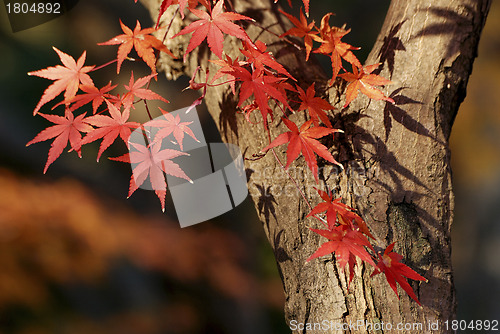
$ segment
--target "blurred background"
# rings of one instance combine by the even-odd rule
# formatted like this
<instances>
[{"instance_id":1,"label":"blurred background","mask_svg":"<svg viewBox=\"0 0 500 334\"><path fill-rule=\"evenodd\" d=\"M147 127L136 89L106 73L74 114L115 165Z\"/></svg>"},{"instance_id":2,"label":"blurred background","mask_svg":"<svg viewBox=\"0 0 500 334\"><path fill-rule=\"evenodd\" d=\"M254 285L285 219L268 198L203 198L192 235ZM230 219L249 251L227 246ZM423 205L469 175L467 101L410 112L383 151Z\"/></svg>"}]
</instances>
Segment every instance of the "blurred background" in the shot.
<instances>
[{"instance_id":1,"label":"blurred background","mask_svg":"<svg viewBox=\"0 0 500 334\"><path fill-rule=\"evenodd\" d=\"M167 197L167 213L162 215L159 202L152 192L139 190L127 200L130 169L128 165L103 159L98 164L95 159L99 145L87 145L80 160L75 153L65 153L42 175L50 143L46 142L25 148L26 143L50 123L39 117L32 117L32 111L50 81L26 76L27 72L60 64L52 45L76 58L87 49L87 64L103 64L116 56L116 46L97 46L95 42L103 42L120 33L119 19L132 28L138 18L144 28L153 25L146 10L131 0L85 0L79 2L68 14L34 28L12 34L4 6L0 6L0 323L0 333L24 334L67 333L173 334L180 333L289 333L283 318L284 297L275 261L253 207L248 199L236 209L215 220L183 229L178 227L171 199ZM453 260L458 301L458 319L500 319L500 128L500 34L500 3L494 1L488 18L468 88L468 95L457 116L451 139L456 208L453 230ZM325 12L336 12L331 24L346 25L353 29L345 41L363 48L357 55L364 59L382 23L389 1L338 0L312 2L311 15L318 23ZM197 96L195 92L178 92L188 86L188 77L170 83L161 75L151 88L169 100L171 104L158 104L169 111L188 106ZM116 72L114 65L92 75L98 87L105 85ZM198 113L205 120L206 141L220 141L202 105ZM115 143L104 155L109 157L122 155L127 150L122 143ZM147 67L133 66L136 78L147 74ZM118 84L128 83L129 77L122 75ZM295 10L301 6L295 1Z\"/></svg>"}]
</instances>

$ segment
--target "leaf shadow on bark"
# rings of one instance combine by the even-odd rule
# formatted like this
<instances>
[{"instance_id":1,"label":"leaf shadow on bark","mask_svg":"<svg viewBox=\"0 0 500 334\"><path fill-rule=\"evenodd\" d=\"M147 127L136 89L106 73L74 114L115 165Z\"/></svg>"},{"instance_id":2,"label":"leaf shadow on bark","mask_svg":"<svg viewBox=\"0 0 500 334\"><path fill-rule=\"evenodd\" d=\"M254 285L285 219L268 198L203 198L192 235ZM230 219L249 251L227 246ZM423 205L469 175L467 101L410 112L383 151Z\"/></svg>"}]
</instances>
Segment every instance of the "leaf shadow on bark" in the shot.
<instances>
[{"instance_id":1,"label":"leaf shadow on bark","mask_svg":"<svg viewBox=\"0 0 500 334\"><path fill-rule=\"evenodd\" d=\"M263 185L255 184L255 186L260 192L257 204L257 207L259 211L259 215L264 215L265 220L267 229L269 230L270 218L271 214L277 222L276 208L275 208L277 204L276 200L272 194L271 189L272 185L267 187L267 188Z\"/></svg>"},{"instance_id":2,"label":"leaf shadow on bark","mask_svg":"<svg viewBox=\"0 0 500 334\"><path fill-rule=\"evenodd\" d=\"M422 196L426 196L425 194L414 191L407 191L403 183L404 179L405 179L427 191L431 190L415 175L406 167L399 163L395 154L387 149L387 147L383 141L379 138L375 138L373 145L375 149L374 159L381 161L379 165L384 172L388 174L394 185L390 185L379 180L373 181L378 184L387 191L388 194L400 194L411 195L411 198L417 199Z\"/></svg>"},{"instance_id":3,"label":"leaf shadow on bark","mask_svg":"<svg viewBox=\"0 0 500 334\"><path fill-rule=\"evenodd\" d=\"M237 119L236 118L236 111L238 110L237 103L236 99L230 90L227 90L223 93L221 101L219 103L219 107L221 111L219 118L219 128L220 128L225 140L228 141L230 131L235 135L238 140L239 135Z\"/></svg>"},{"instance_id":4,"label":"leaf shadow on bark","mask_svg":"<svg viewBox=\"0 0 500 334\"><path fill-rule=\"evenodd\" d=\"M473 31L473 19L470 17L479 17L480 13L476 11L470 6L462 5L463 13L458 13L457 11L444 8L439 8L437 7L424 10L423 8L421 11L428 11L441 19L437 22L425 27L415 34L412 38L413 39L425 36L440 36L450 34L458 34L468 30ZM461 45L458 43L449 43L445 56L445 60L453 55Z\"/></svg>"},{"instance_id":5,"label":"leaf shadow on bark","mask_svg":"<svg viewBox=\"0 0 500 334\"><path fill-rule=\"evenodd\" d=\"M259 23L263 23L265 19L264 14L263 16L262 8L248 8L243 11L241 11L240 15L244 15L253 19L257 22ZM251 24L252 23L246 20L240 20L242 21L238 21L245 31Z\"/></svg>"},{"instance_id":6,"label":"leaf shadow on bark","mask_svg":"<svg viewBox=\"0 0 500 334\"><path fill-rule=\"evenodd\" d=\"M400 87L392 92L389 97L393 99L396 103L386 103L384 109L384 116L385 140L386 143L392 129L392 120L394 120L403 126L408 130L412 132L432 139L441 143L438 139L434 137L424 125L413 118L407 111L400 107L401 106L411 104L417 104L422 105L422 102L414 100L411 98L400 93L408 87Z\"/></svg>"},{"instance_id":7,"label":"leaf shadow on bark","mask_svg":"<svg viewBox=\"0 0 500 334\"><path fill-rule=\"evenodd\" d=\"M401 40L398 36L396 36L406 20L406 19L392 27L388 35L384 37L383 44L379 52L380 61L383 65L383 63L387 62L388 67L391 78L394 71L395 57L396 51L407 51ZM381 66L373 72L379 75L382 70L383 66Z\"/></svg>"},{"instance_id":8,"label":"leaf shadow on bark","mask_svg":"<svg viewBox=\"0 0 500 334\"><path fill-rule=\"evenodd\" d=\"M342 124L342 128L345 129L345 135L340 138L341 162L350 161L357 161L364 162L364 166L369 161L371 166L376 162L378 167L387 175L393 184L378 179L372 181L377 184L386 191L388 195L397 194L406 194L409 198L417 199L427 195L423 193L414 191L408 191L404 184L408 181L427 191L431 191L423 182L406 167L400 163L393 152L389 151L386 142L381 138L369 132L363 127L357 124L361 119L369 116L359 112L352 112L346 115L339 116L338 123ZM351 143L348 137L352 138Z\"/></svg>"},{"instance_id":9,"label":"leaf shadow on bark","mask_svg":"<svg viewBox=\"0 0 500 334\"><path fill-rule=\"evenodd\" d=\"M275 236L273 242L275 257L278 263L281 263L289 260L293 260L290 258L288 254L283 247L280 246L281 238L282 234L284 231L282 228Z\"/></svg>"}]
</instances>

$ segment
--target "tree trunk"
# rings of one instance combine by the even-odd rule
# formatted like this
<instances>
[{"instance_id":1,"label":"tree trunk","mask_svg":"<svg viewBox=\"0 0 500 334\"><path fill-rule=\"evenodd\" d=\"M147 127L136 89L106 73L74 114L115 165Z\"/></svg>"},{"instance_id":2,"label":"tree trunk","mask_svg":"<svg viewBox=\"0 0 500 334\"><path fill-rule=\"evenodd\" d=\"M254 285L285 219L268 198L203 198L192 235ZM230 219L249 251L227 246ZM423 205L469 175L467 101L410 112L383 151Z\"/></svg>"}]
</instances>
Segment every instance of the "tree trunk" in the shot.
<instances>
[{"instance_id":1,"label":"tree trunk","mask_svg":"<svg viewBox=\"0 0 500 334\"><path fill-rule=\"evenodd\" d=\"M403 328L406 332L417 333L430 332L429 324L439 325L439 330L433 332L451 332L444 322L453 319L455 314L455 300L451 262L450 228L453 215L453 201L448 140L455 115L465 96L465 90L480 36L490 4L490 0L408 0L392 2L378 38L367 60L367 64L383 63L381 74L394 82L384 92L395 100L395 105L359 97L346 109L341 109L343 84L327 89L327 79L313 59L306 63L304 53L290 47L270 34L250 25L247 30L250 36L271 43L276 57L298 80L303 88L316 81L316 91L323 92L337 108L331 115L335 127L346 131L330 142L346 170L342 171L332 165L323 165L320 171L320 185L316 184L303 159L293 162L290 172L314 207L319 199L313 187L327 185L358 211L368 224L381 249L396 240L396 251L403 255L405 263L429 280L411 284L423 306L419 306L402 292L399 300L381 274L370 279L372 268L357 267L355 278L348 289L346 273L337 266L333 256L304 262L325 239L310 231L307 227L319 227L315 221L306 217L310 209L270 152L262 159L246 161L249 188L268 238L274 250L286 297L285 313L287 322L294 333L317 333L318 325L312 330L300 330L298 324L317 323L331 327L328 333L354 332L359 333L394 330L401 324L414 327ZM250 158L268 144L262 124L252 125L237 113L235 97L225 85L209 89L205 101L225 140L239 145L246 158ZM183 65L181 50L185 50L188 37L182 36L165 43L180 59L161 58L160 67L170 79L184 73L190 77L198 65L205 67L210 56L206 47L196 49ZM279 34L288 27L287 20L280 17L273 2L268 0L234 0L236 11L254 18L262 25ZM156 20L160 0L143 0ZM284 125L276 121L270 125L272 138L285 131ZM168 36L179 31L184 24L177 17ZM239 45L227 37L224 50L233 50ZM286 160L284 148L276 150L281 161ZM304 122L305 118L297 113L291 116L294 121ZM171 17L175 9L171 7L164 18ZM346 324L341 328L335 328L337 324Z\"/></svg>"}]
</instances>

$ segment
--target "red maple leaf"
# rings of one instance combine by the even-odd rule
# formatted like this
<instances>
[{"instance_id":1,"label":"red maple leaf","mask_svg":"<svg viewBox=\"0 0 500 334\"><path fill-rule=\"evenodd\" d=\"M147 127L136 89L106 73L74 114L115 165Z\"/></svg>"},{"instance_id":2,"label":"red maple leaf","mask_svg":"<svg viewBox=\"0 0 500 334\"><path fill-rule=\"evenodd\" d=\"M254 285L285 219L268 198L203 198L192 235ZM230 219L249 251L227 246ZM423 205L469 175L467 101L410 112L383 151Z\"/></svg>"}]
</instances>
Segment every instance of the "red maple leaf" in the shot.
<instances>
[{"instance_id":1,"label":"red maple leaf","mask_svg":"<svg viewBox=\"0 0 500 334\"><path fill-rule=\"evenodd\" d=\"M156 76L156 73L137 79L134 83L134 76L132 71L131 76L128 86L124 85L127 91L127 93L122 97L122 102L126 110L127 109L131 108L134 102L134 96L146 100L160 100L166 103L170 102L158 94L146 88L140 88L150 82L151 78Z\"/></svg>"},{"instance_id":2,"label":"red maple leaf","mask_svg":"<svg viewBox=\"0 0 500 334\"><path fill-rule=\"evenodd\" d=\"M163 0L160 6L159 12L155 28L158 28L161 17L165 12L171 5L179 4L180 6L179 10L180 10L181 17L184 18L184 11L186 7L187 4L189 8L196 8L199 3L200 3L207 8L209 8L209 5L206 0Z\"/></svg>"},{"instance_id":3,"label":"red maple leaf","mask_svg":"<svg viewBox=\"0 0 500 334\"><path fill-rule=\"evenodd\" d=\"M80 94L73 97L56 105L53 109L57 106L61 104L69 104L73 103L69 108L70 111L73 111L86 104L92 102L93 114L95 114L100 105L104 102L109 100L110 102L114 103L118 101L117 97L113 95L107 93L117 87L117 85L111 85L111 80L107 85L99 89L93 85L80 85L80 90L87 94Z\"/></svg>"},{"instance_id":4,"label":"red maple leaf","mask_svg":"<svg viewBox=\"0 0 500 334\"><path fill-rule=\"evenodd\" d=\"M200 19L192 23L173 36L174 39L175 37L193 32L192 36L184 55L184 61L186 58L188 53L189 53L206 39L207 39L208 45L212 52L220 58L222 58L223 42L223 33L236 37L242 40L249 40L249 37L243 29L230 21L239 20L254 20L246 16L232 12L223 12L223 0L219 0L211 11L210 14L204 11L190 8L191 12Z\"/></svg>"},{"instance_id":5,"label":"red maple leaf","mask_svg":"<svg viewBox=\"0 0 500 334\"><path fill-rule=\"evenodd\" d=\"M173 176L185 179L192 183L191 179L183 171L178 164L170 160L181 155L190 155L180 151L169 149L165 149L161 150L161 143L152 144L150 147L136 143L129 143L135 150L120 157L112 158L108 158L112 160L124 162L132 164L133 172L131 177L128 198L148 179L157 196L160 200L163 212L165 209L165 200L167 185L164 173Z\"/></svg>"},{"instance_id":6,"label":"red maple leaf","mask_svg":"<svg viewBox=\"0 0 500 334\"><path fill-rule=\"evenodd\" d=\"M57 124L43 130L33 139L26 144L26 146L39 142L55 138L49 150L48 157L43 173L46 173L48 168L61 154L69 142L71 146L78 154L81 158L81 132L89 132L93 130L91 126L85 123L84 119L85 113L74 118L74 114L67 109L65 111L65 117L40 113L40 115L51 122Z\"/></svg>"},{"instance_id":7,"label":"red maple leaf","mask_svg":"<svg viewBox=\"0 0 500 334\"><path fill-rule=\"evenodd\" d=\"M351 50L356 50L360 49L341 41L344 36L350 32L350 29L348 30L336 27L330 27L328 20L333 13L330 13L325 15L322 19L320 30L322 42L322 45L316 50L313 52L330 55L333 74L329 85L332 85L339 72L342 67L341 59L343 58L354 66L362 67L360 62Z\"/></svg>"},{"instance_id":8,"label":"red maple leaf","mask_svg":"<svg viewBox=\"0 0 500 334\"><path fill-rule=\"evenodd\" d=\"M43 105L52 100L64 91L64 98L66 101L75 96L78 90L80 83L84 85L94 85L92 80L88 74L95 66L83 66L86 58L86 52L85 50L76 62L74 58L54 47L53 47L64 66L59 65L36 71L30 72L28 74L52 80L55 80L44 92L40 100L34 110L34 116Z\"/></svg>"},{"instance_id":9,"label":"red maple leaf","mask_svg":"<svg viewBox=\"0 0 500 334\"><path fill-rule=\"evenodd\" d=\"M267 146L262 151L264 152L272 148L283 144L288 143L287 152L287 162L285 168L288 168L292 161L293 161L302 153L310 170L311 170L317 182L319 182L318 175L318 168L315 153L329 162L340 165L333 157L326 147L317 141L317 139L341 130L319 127L310 127L312 124L312 120L305 122L299 129L296 124L285 118L281 118L285 124L291 131L286 132L281 134L277 137Z\"/></svg>"},{"instance_id":10,"label":"red maple leaf","mask_svg":"<svg viewBox=\"0 0 500 334\"><path fill-rule=\"evenodd\" d=\"M235 84L236 78L230 73L237 67L241 67L241 65L244 65L244 62L238 60L238 58L233 59L229 55L225 55L226 59L224 60L221 59L217 60L208 60L215 64L220 66L220 67L210 82L212 83L218 79L226 76L230 86L233 94L236 94L235 88Z\"/></svg>"},{"instance_id":11,"label":"red maple leaf","mask_svg":"<svg viewBox=\"0 0 500 334\"><path fill-rule=\"evenodd\" d=\"M342 198L333 199L333 195L319 189L316 189L324 202L319 203L307 216L312 216L320 213L326 211L326 215L329 228L333 228L337 223L350 226L354 230L360 229L358 230L374 240L375 239L369 230L364 220L360 216L355 213L353 208L341 202ZM339 216L338 222L337 220L337 216Z\"/></svg>"},{"instance_id":12,"label":"red maple leaf","mask_svg":"<svg viewBox=\"0 0 500 334\"><path fill-rule=\"evenodd\" d=\"M309 57L312 50L313 44L313 40L320 42L321 38L317 36L318 32L313 30L315 26L315 22L313 21L308 24L307 20L302 11L300 13L300 21L295 17L285 12L280 9L280 12L286 16L296 27L290 29L279 37L289 36L287 35L294 36L301 38L304 38L304 43L306 50L306 62Z\"/></svg>"},{"instance_id":13,"label":"red maple leaf","mask_svg":"<svg viewBox=\"0 0 500 334\"><path fill-rule=\"evenodd\" d=\"M369 65L364 67L360 67L361 71L360 72L356 66L353 66L353 73L344 73L338 76L349 82L349 84L346 89L346 100L344 108L348 106L357 96L359 91L360 91L371 99L380 100L385 100L389 102L394 103L393 99L384 95L381 91L372 86L379 86L391 84L391 81L380 76L371 73L382 64L378 63L379 64Z\"/></svg>"},{"instance_id":14,"label":"red maple leaf","mask_svg":"<svg viewBox=\"0 0 500 334\"><path fill-rule=\"evenodd\" d=\"M273 57L270 52L266 52L267 47L265 43L259 40L253 43L246 41L243 42L244 49L240 49L242 54L247 57L246 62L252 65L256 71L258 75L260 71L264 71L266 70L265 66L267 66L288 77L295 80L287 70L279 63Z\"/></svg>"},{"instance_id":15,"label":"red maple leaf","mask_svg":"<svg viewBox=\"0 0 500 334\"><path fill-rule=\"evenodd\" d=\"M125 34L122 34L115 37L106 42L98 43L98 45L115 45L120 44L117 54L117 73L119 73L122 63L134 47L137 53L151 69L152 73L156 73L156 59L153 48L166 53L173 57L174 56L161 41L154 36L150 34L157 30L153 28L140 29L142 28L138 20L133 31L122 23L120 19L120 24L122 29Z\"/></svg>"},{"instance_id":16,"label":"red maple leaf","mask_svg":"<svg viewBox=\"0 0 500 334\"><path fill-rule=\"evenodd\" d=\"M182 152L183 149L183 139L185 133L192 137L192 138L198 142L200 141L195 137L193 131L187 126L194 122L181 122L179 115L174 116L160 108L159 108L163 114L166 119L155 119L150 121L145 124L145 126L150 126L154 127L161 128L156 134L154 138L153 143L159 142L161 139L166 137L172 134L179 145Z\"/></svg>"},{"instance_id":17,"label":"red maple leaf","mask_svg":"<svg viewBox=\"0 0 500 334\"><path fill-rule=\"evenodd\" d=\"M382 272L384 273L389 284L398 297L396 281L407 294L420 305L421 305L416 296L413 290L405 278L406 277L414 280L423 281L427 281L426 279L404 264L400 262L403 257L399 254L392 252L395 244L394 242L385 249L383 255L378 254L379 260L377 267L371 276L373 276Z\"/></svg>"},{"instance_id":18,"label":"red maple leaf","mask_svg":"<svg viewBox=\"0 0 500 334\"><path fill-rule=\"evenodd\" d=\"M356 264L356 257L357 257L373 266L376 266L370 255L366 250L365 247L371 249L372 247L364 235L358 231L350 229L347 225L339 225L326 230L320 229L312 229L310 230L330 240L322 244L317 251L312 254L306 261L307 262L315 258L321 257L333 253L336 255L337 263L342 270L348 262L349 264L350 277L349 282L351 282L354 275L354 267Z\"/></svg>"},{"instance_id":19,"label":"red maple leaf","mask_svg":"<svg viewBox=\"0 0 500 334\"><path fill-rule=\"evenodd\" d=\"M255 102L262 114L264 125L267 129L268 115L272 115L272 111L267 103L270 97L280 102L289 109L291 109L284 94L277 86L286 79L272 75L268 75L262 71L254 71L251 73L243 67L237 67L227 73L231 74L242 82L240 89L238 107L253 94L255 98Z\"/></svg>"},{"instance_id":20,"label":"red maple leaf","mask_svg":"<svg viewBox=\"0 0 500 334\"><path fill-rule=\"evenodd\" d=\"M324 110L332 110L335 108L324 99L319 97L315 97L315 88L314 83L310 85L306 92L302 88L298 86L297 87L299 94L299 98L301 101L298 111L307 110L310 116L313 121L314 126L319 126L319 119L326 125L331 128L332 126L330 121Z\"/></svg>"},{"instance_id":21,"label":"red maple leaf","mask_svg":"<svg viewBox=\"0 0 500 334\"><path fill-rule=\"evenodd\" d=\"M141 125L136 122L127 122L130 115L130 109L126 107L123 113L115 106L106 100L109 111L111 117L104 115L96 115L88 117L84 120L84 122L93 126L97 127L88 133L81 142L81 145L87 144L102 138L102 140L97 157L97 161L99 161L101 155L116 139L119 136L128 147L128 140L131 134L131 128L137 128Z\"/></svg>"}]
</instances>

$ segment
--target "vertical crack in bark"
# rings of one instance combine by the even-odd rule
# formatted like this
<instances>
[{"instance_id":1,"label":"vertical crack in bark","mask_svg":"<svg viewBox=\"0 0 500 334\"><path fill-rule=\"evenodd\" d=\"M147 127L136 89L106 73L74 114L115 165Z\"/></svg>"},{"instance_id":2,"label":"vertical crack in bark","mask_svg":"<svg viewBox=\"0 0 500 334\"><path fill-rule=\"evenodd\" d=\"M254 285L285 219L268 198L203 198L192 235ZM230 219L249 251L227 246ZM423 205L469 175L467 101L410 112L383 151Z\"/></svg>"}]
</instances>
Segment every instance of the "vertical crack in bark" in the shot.
<instances>
[{"instance_id":1,"label":"vertical crack in bark","mask_svg":"<svg viewBox=\"0 0 500 334\"><path fill-rule=\"evenodd\" d=\"M311 309L311 301L310 299L306 297L305 301L306 303L305 311L305 315L303 323L306 324L309 322L310 313ZM301 333L306 334L307 334L307 328L305 325L303 332Z\"/></svg>"}]
</instances>

